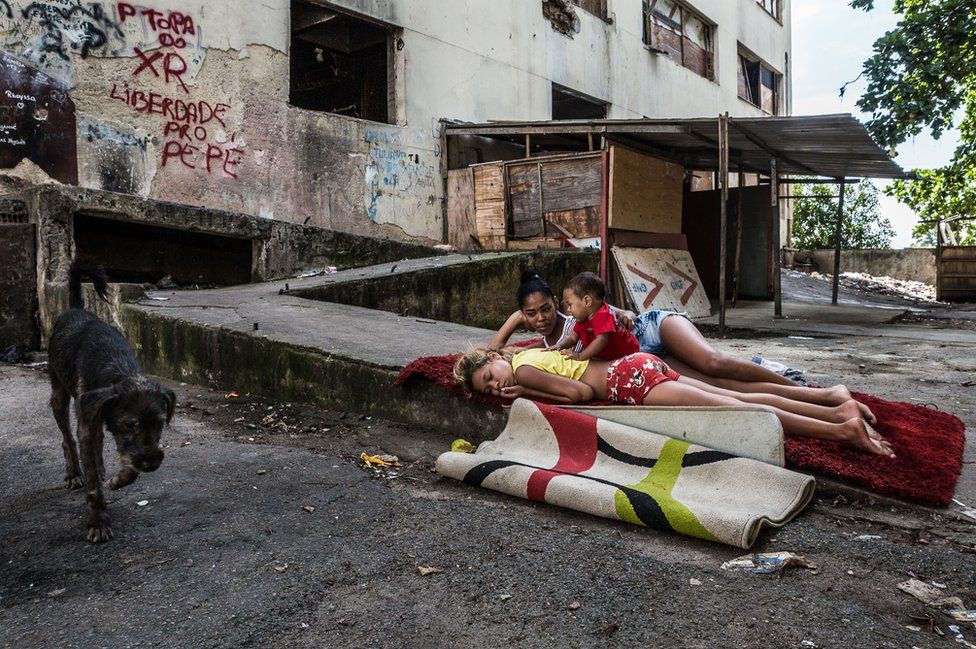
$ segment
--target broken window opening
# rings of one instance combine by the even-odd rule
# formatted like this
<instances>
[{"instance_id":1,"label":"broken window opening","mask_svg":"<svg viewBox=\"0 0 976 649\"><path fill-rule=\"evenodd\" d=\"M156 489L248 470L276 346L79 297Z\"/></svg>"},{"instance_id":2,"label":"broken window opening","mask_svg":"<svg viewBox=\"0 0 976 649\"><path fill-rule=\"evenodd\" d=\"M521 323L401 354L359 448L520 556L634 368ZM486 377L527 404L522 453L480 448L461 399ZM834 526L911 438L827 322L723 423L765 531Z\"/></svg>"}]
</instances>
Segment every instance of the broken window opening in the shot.
<instances>
[{"instance_id":1,"label":"broken window opening","mask_svg":"<svg viewBox=\"0 0 976 649\"><path fill-rule=\"evenodd\" d=\"M608 17L607 8L607 0L572 0L574 4L578 6L584 11L601 19L606 21Z\"/></svg>"},{"instance_id":2,"label":"broken window opening","mask_svg":"<svg viewBox=\"0 0 976 649\"><path fill-rule=\"evenodd\" d=\"M780 4L779 0L756 0L757 4L761 6L768 13L776 19L780 21Z\"/></svg>"},{"instance_id":3,"label":"broken window opening","mask_svg":"<svg viewBox=\"0 0 976 649\"><path fill-rule=\"evenodd\" d=\"M739 53L738 78L738 97L758 107L765 112L774 115L779 114L780 104L779 96L782 76L758 58L746 52L740 47Z\"/></svg>"},{"instance_id":4,"label":"broken window opening","mask_svg":"<svg viewBox=\"0 0 976 649\"><path fill-rule=\"evenodd\" d=\"M556 120L573 119L603 119L607 117L608 103L553 83L552 88L552 119Z\"/></svg>"},{"instance_id":5,"label":"broken window opening","mask_svg":"<svg viewBox=\"0 0 976 649\"><path fill-rule=\"evenodd\" d=\"M379 122L392 123L394 114L393 71L393 48L394 34L392 29L346 14L307 0L291 0L290 104L300 108L349 116Z\"/></svg>"},{"instance_id":6,"label":"broken window opening","mask_svg":"<svg viewBox=\"0 0 976 649\"><path fill-rule=\"evenodd\" d=\"M644 0L644 22L643 39L646 46L653 51L665 54L683 66L710 80L714 80L714 55L713 36L715 25L696 12L677 0Z\"/></svg>"}]
</instances>

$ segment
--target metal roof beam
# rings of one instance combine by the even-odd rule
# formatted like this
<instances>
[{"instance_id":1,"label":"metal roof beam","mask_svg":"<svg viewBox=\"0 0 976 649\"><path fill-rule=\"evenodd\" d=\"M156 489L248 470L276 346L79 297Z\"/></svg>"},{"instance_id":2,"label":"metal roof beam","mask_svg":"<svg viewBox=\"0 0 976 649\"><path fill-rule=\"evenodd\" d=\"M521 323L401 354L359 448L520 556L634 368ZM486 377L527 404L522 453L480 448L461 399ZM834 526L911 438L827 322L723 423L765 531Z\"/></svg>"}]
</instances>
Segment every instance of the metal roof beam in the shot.
<instances>
[{"instance_id":1,"label":"metal roof beam","mask_svg":"<svg viewBox=\"0 0 976 649\"><path fill-rule=\"evenodd\" d=\"M782 160L812 175L817 176L824 175L815 171L806 165L796 161L781 152L774 149L766 144L763 140L741 125L736 123L735 119L730 119L730 125L745 136L748 140L774 158Z\"/></svg>"}]
</instances>

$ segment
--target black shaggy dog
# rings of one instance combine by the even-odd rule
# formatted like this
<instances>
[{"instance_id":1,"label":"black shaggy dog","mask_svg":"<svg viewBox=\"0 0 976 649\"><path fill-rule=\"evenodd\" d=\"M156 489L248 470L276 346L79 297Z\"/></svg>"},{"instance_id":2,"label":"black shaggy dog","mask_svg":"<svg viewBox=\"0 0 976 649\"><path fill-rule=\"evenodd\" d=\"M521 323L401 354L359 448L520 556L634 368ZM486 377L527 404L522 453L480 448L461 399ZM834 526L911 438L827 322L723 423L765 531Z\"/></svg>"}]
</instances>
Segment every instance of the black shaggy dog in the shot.
<instances>
[{"instance_id":1,"label":"black shaggy dog","mask_svg":"<svg viewBox=\"0 0 976 649\"><path fill-rule=\"evenodd\" d=\"M160 466L164 454L159 444L162 429L173 417L176 395L143 375L130 347L119 331L105 323L84 308L81 283L83 274L90 277L99 296L106 300L107 278L101 270L84 269L76 263L71 266L69 288L69 308L55 323L49 344L49 371L52 384L51 408L63 436L62 445L66 462L65 480L69 489L81 488L82 469L90 512L87 539L96 544L113 538L102 489L104 470L102 454L105 427L115 439L121 465L119 473L108 481L107 486L114 490L132 484L141 472L152 472ZM71 433L68 405L74 397L80 454Z\"/></svg>"}]
</instances>

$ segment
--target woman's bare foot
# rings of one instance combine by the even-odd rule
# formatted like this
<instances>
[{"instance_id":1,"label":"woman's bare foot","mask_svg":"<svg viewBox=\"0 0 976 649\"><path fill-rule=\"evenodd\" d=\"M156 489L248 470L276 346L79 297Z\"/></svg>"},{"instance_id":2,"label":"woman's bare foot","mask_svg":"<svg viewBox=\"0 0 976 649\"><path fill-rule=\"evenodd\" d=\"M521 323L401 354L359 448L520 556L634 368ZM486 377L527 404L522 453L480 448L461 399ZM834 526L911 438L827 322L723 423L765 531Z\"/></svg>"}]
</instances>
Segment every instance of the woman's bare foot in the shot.
<instances>
[{"instance_id":1,"label":"woman's bare foot","mask_svg":"<svg viewBox=\"0 0 976 649\"><path fill-rule=\"evenodd\" d=\"M862 418L853 418L843 423L844 435L842 441L865 452L886 456L892 458L896 457L889 443Z\"/></svg>"},{"instance_id":2,"label":"woman's bare foot","mask_svg":"<svg viewBox=\"0 0 976 649\"><path fill-rule=\"evenodd\" d=\"M843 385L837 385L821 389L825 391L830 395L830 399L833 403L833 405L840 405L852 399L851 393L847 387Z\"/></svg>"},{"instance_id":3,"label":"woman's bare foot","mask_svg":"<svg viewBox=\"0 0 976 649\"><path fill-rule=\"evenodd\" d=\"M857 405L861 412L861 416L866 420L868 424L873 425L877 425L877 418L869 408L864 404L855 400L852 401Z\"/></svg>"},{"instance_id":4,"label":"woman's bare foot","mask_svg":"<svg viewBox=\"0 0 976 649\"><path fill-rule=\"evenodd\" d=\"M852 399L836 406L836 422L841 423L853 418L863 418L868 424L872 425L876 424L876 418L870 410L863 404Z\"/></svg>"}]
</instances>

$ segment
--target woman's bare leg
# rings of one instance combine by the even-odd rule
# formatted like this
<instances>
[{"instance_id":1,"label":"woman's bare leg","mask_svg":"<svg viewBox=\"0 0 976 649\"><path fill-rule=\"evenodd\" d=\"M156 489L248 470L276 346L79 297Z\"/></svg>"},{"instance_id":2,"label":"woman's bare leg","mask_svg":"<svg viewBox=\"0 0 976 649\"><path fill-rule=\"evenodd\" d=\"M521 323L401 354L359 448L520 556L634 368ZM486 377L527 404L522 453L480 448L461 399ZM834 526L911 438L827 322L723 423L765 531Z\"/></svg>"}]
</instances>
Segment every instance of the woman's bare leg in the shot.
<instances>
[{"instance_id":1,"label":"woman's bare leg","mask_svg":"<svg viewBox=\"0 0 976 649\"><path fill-rule=\"evenodd\" d=\"M695 387L703 391L733 398L748 404L768 405L789 412L827 422L838 423L862 416L860 409L854 401L850 400L839 405L826 406L792 399L773 394L755 392L743 393L714 386L706 382L681 375L679 381Z\"/></svg>"},{"instance_id":2,"label":"woman's bare leg","mask_svg":"<svg viewBox=\"0 0 976 649\"><path fill-rule=\"evenodd\" d=\"M707 376L723 379L732 379L749 382L765 382L783 385L795 385L792 381L748 360L731 356L714 349L691 322L680 316L668 316L660 323L660 336L665 350L672 356Z\"/></svg>"},{"instance_id":3,"label":"woman's bare leg","mask_svg":"<svg viewBox=\"0 0 976 649\"><path fill-rule=\"evenodd\" d=\"M894 457L890 444L878 435L870 435L867 424L860 418L854 418L840 423L826 422L785 411L775 407L766 405L758 405L776 415L787 435L812 437L836 441L847 444L866 452ZM700 406L732 406L751 405L732 397L707 392L685 382L673 381L666 381L655 386L644 401L645 405Z\"/></svg>"},{"instance_id":4,"label":"woman's bare leg","mask_svg":"<svg viewBox=\"0 0 976 649\"><path fill-rule=\"evenodd\" d=\"M780 396L795 401L799 401L824 406L840 406L852 401L858 406L861 415L871 424L876 424L876 417L867 406L853 399L850 392L846 386L838 385L827 388L810 388L794 384L784 385L765 382L744 381L711 377L703 374L670 357L666 362L676 371L683 376L687 376L717 388L721 388L741 394L754 393L762 393Z\"/></svg>"}]
</instances>

